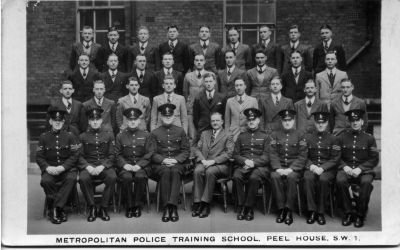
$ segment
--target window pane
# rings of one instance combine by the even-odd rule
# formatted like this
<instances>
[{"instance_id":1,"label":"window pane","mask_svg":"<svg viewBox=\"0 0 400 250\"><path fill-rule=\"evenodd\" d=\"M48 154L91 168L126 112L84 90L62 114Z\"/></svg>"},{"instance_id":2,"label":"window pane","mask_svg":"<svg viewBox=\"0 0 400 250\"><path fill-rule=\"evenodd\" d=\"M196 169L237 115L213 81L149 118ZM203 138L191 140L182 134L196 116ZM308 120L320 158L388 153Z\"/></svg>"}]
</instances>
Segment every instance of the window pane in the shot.
<instances>
[{"instance_id":1,"label":"window pane","mask_svg":"<svg viewBox=\"0 0 400 250\"><path fill-rule=\"evenodd\" d=\"M257 21L257 5L247 5L243 6L243 23L256 23Z\"/></svg>"},{"instance_id":2,"label":"window pane","mask_svg":"<svg viewBox=\"0 0 400 250\"><path fill-rule=\"evenodd\" d=\"M95 0L95 6L109 6L109 1L103 1Z\"/></svg>"},{"instance_id":3,"label":"window pane","mask_svg":"<svg viewBox=\"0 0 400 250\"><path fill-rule=\"evenodd\" d=\"M258 33L257 30L243 30L242 35L242 40L241 38L242 43L250 45L257 43L257 37Z\"/></svg>"},{"instance_id":4,"label":"window pane","mask_svg":"<svg viewBox=\"0 0 400 250\"><path fill-rule=\"evenodd\" d=\"M102 45L103 46L107 46L107 33L105 32L96 32L96 43L98 43Z\"/></svg>"},{"instance_id":5,"label":"window pane","mask_svg":"<svg viewBox=\"0 0 400 250\"><path fill-rule=\"evenodd\" d=\"M259 13L260 18L259 22L264 23L274 23L275 21L275 13L274 8L275 10L275 5L273 4L260 4Z\"/></svg>"},{"instance_id":6,"label":"window pane","mask_svg":"<svg viewBox=\"0 0 400 250\"><path fill-rule=\"evenodd\" d=\"M96 30L107 30L109 26L109 10L96 10Z\"/></svg>"},{"instance_id":7,"label":"window pane","mask_svg":"<svg viewBox=\"0 0 400 250\"><path fill-rule=\"evenodd\" d=\"M236 4L241 4L241 1L239 0L226 0L227 5ZM243 0L245 1L247 0Z\"/></svg>"},{"instance_id":8,"label":"window pane","mask_svg":"<svg viewBox=\"0 0 400 250\"><path fill-rule=\"evenodd\" d=\"M121 29L125 29L125 18L124 9L119 9L115 10L111 10L111 16L112 20L111 22L113 26L118 26L120 30Z\"/></svg>"},{"instance_id":9,"label":"window pane","mask_svg":"<svg viewBox=\"0 0 400 250\"><path fill-rule=\"evenodd\" d=\"M115 1L111 0L111 6L123 6L124 5L124 1Z\"/></svg>"},{"instance_id":10,"label":"window pane","mask_svg":"<svg viewBox=\"0 0 400 250\"><path fill-rule=\"evenodd\" d=\"M89 26L93 27L93 10L80 10L80 30L82 30L83 26Z\"/></svg>"},{"instance_id":11,"label":"window pane","mask_svg":"<svg viewBox=\"0 0 400 250\"><path fill-rule=\"evenodd\" d=\"M226 9L226 22L229 23L240 23L240 6L227 6Z\"/></svg>"},{"instance_id":12,"label":"window pane","mask_svg":"<svg viewBox=\"0 0 400 250\"><path fill-rule=\"evenodd\" d=\"M93 1L79 1L79 6L93 6Z\"/></svg>"}]
</instances>

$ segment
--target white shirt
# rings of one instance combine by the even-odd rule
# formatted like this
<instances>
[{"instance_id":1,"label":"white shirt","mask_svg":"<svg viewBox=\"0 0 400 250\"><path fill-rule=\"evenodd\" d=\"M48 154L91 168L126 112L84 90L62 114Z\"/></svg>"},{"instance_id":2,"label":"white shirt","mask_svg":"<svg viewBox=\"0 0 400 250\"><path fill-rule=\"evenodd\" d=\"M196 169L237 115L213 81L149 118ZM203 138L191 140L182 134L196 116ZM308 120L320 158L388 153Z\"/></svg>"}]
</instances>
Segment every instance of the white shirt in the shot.
<instances>
[{"instance_id":1,"label":"white shirt","mask_svg":"<svg viewBox=\"0 0 400 250\"><path fill-rule=\"evenodd\" d=\"M88 67L84 69L80 67L80 70L82 77L84 72L87 74L83 77L86 78L87 77L89 69Z\"/></svg>"},{"instance_id":2,"label":"white shirt","mask_svg":"<svg viewBox=\"0 0 400 250\"><path fill-rule=\"evenodd\" d=\"M347 95L347 100L349 103L350 105L351 100L352 102L353 96L351 93L348 97ZM342 99L344 103L346 99L346 98L343 94Z\"/></svg>"},{"instance_id":3,"label":"white shirt","mask_svg":"<svg viewBox=\"0 0 400 250\"><path fill-rule=\"evenodd\" d=\"M326 68L326 71L328 75L332 72L333 75L337 74L336 73L336 67L334 67L334 68L330 70L331 69Z\"/></svg>"},{"instance_id":4,"label":"white shirt","mask_svg":"<svg viewBox=\"0 0 400 250\"><path fill-rule=\"evenodd\" d=\"M137 102L138 100L139 93L138 95L138 93L135 95L134 95L130 93L129 94L130 98L132 102L132 103L136 103L134 102L135 98Z\"/></svg>"},{"instance_id":5,"label":"white shirt","mask_svg":"<svg viewBox=\"0 0 400 250\"><path fill-rule=\"evenodd\" d=\"M270 42L270 39L266 39L268 40L263 41L263 43L265 46L266 48Z\"/></svg>"},{"instance_id":6,"label":"white shirt","mask_svg":"<svg viewBox=\"0 0 400 250\"><path fill-rule=\"evenodd\" d=\"M332 39L328 40L326 43L328 48L329 48L332 41ZM325 41L323 41L323 46L325 49Z\"/></svg>"},{"instance_id":7,"label":"white shirt","mask_svg":"<svg viewBox=\"0 0 400 250\"><path fill-rule=\"evenodd\" d=\"M290 48L293 48L293 44L294 46L294 47L296 50L299 44L299 39L298 41L294 42L296 43L290 42Z\"/></svg>"},{"instance_id":8,"label":"white shirt","mask_svg":"<svg viewBox=\"0 0 400 250\"><path fill-rule=\"evenodd\" d=\"M209 40L203 41L204 40L200 40L200 44L202 48L204 43L206 44L207 47L209 44Z\"/></svg>"},{"instance_id":9,"label":"white shirt","mask_svg":"<svg viewBox=\"0 0 400 250\"><path fill-rule=\"evenodd\" d=\"M143 43L139 42L139 49L142 54L143 54L148 44L147 40L145 43ZM142 46L144 48L142 51Z\"/></svg>"},{"instance_id":10,"label":"white shirt","mask_svg":"<svg viewBox=\"0 0 400 250\"><path fill-rule=\"evenodd\" d=\"M140 74L143 74L144 77L145 74L145 70L141 71L143 70L137 69L136 68L137 76L140 77Z\"/></svg>"},{"instance_id":11,"label":"white shirt","mask_svg":"<svg viewBox=\"0 0 400 250\"><path fill-rule=\"evenodd\" d=\"M241 96L243 103L246 97L246 93L244 93L244 94L240 96L241 95L236 95L236 98L239 103L240 99Z\"/></svg>"},{"instance_id":12,"label":"white shirt","mask_svg":"<svg viewBox=\"0 0 400 250\"><path fill-rule=\"evenodd\" d=\"M165 92L164 93L164 94L166 102L168 102L168 95L171 95L170 96L170 98L171 102L172 102L174 94L174 92L173 92L169 94L168 94Z\"/></svg>"},{"instance_id":13,"label":"white shirt","mask_svg":"<svg viewBox=\"0 0 400 250\"><path fill-rule=\"evenodd\" d=\"M114 75L112 74L116 75L118 72L118 71L116 68L113 72L110 68L108 71L109 71L110 76Z\"/></svg>"},{"instance_id":14,"label":"white shirt","mask_svg":"<svg viewBox=\"0 0 400 250\"><path fill-rule=\"evenodd\" d=\"M281 93L276 94L272 93L271 92L271 96L274 103L276 106L276 100L278 96L278 101L280 101L281 97Z\"/></svg>"},{"instance_id":15,"label":"white shirt","mask_svg":"<svg viewBox=\"0 0 400 250\"><path fill-rule=\"evenodd\" d=\"M117 41L114 45L114 52L115 51L118 45L118 43ZM112 51L113 45L110 41L109 44L109 46Z\"/></svg>"},{"instance_id":16,"label":"white shirt","mask_svg":"<svg viewBox=\"0 0 400 250\"><path fill-rule=\"evenodd\" d=\"M69 98L68 100L64 97L62 97L62 101L65 106L68 107L69 102L70 103L72 108L72 98Z\"/></svg>"},{"instance_id":17,"label":"white shirt","mask_svg":"<svg viewBox=\"0 0 400 250\"><path fill-rule=\"evenodd\" d=\"M178 41L176 38L174 41L169 40L168 43L169 46L171 43L172 42L175 48Z\"/></svg>"},{"instance_id":18,"label":"white shirt","mask_svg":"<svg viewBox=\"0 0 400 250\"><path fill-rule=\"evenodd\" d=\"M309 99L306 95L305 100L305 101L307 105L310 100L311 102L311 106L313 104L315 100L315 96L314 96L310 98Z\"/></svg>"},{"instance_id":19,"label":"white shirt","mask_svg":"<svg viewBox=\"0 0 400 250\"><path fill-rule=\"evenodd\" d=\"M233 43L230 44L231 48L237 49L239 45L239 42L234 43L236 44L231 44Z\"/></svg>"},{"instance_id":20,"label":"white shirt","mask_svg":"<svg viewBox=\"0 0 400 250\"><path fill-rule=\"evenodd\" d=\"M166 75L168 75L168 71L171 75L172 74L173 68L172 67L168 69L167 68L163 68L165 76Z\"/></svg>"},{"instance_id":21,"label":"white shirt","mask_svg":"<svg viewBox=\"0 0 400 250\"><path fill-rule=\"evenodd\" d=\"M196 70L198 69L195 70L196 78L200 72L201 76L203 76L205 72L205 70L203 69L200 71Z\"/></svg>"},{"instance_id":22,"label":"white shirt","mask_svg":"<svg viewBox=\"0 0 400 250\"><path fill-rule=\"evenodd\" d=\"M229 68L228 65L226 70L228 74L228 69L232 75L233 70L234 72L235 66L234 64L233 66Z\"/></svg>"},{"instance_id":23,"label":"white shirt","mask_svg":"<svg viewBox=\"0 0 400 250\"><path fill-rule=\"evenodd\" d=\"M208 100L209 99L211 94L211 98L213 98L215 91L215 89L211 90L213 91L207 91L206 89L206 95Z\"/></svg>"},{"instance_id":24,"label":"white shirt","mask_svg":"<svg viewBox=\"0 0 400 250\"><path fill-rule=\"evenodd\" d=\"M222 129L221 127L220 129L216 130L212 129L214 133L215 130L214 138L214 140Z\"/></svg>"},{"instance_id":25,"label":"white shirt","mask_svg":"<svg viewBox=\"0 0 400 250\"><path fill-rule=\"evenodd\" d=\"M94 99L97 105L102 106L103 101L104 99L104 98L103 96L100 100L96 97L94 97Z\"/></svg>"},{"instance_id":26,"label":"white shirt","mask_svg":"<svg viewBox=\"0 0 400 250\"><path fill-rule=\"evenodd\" d=\"M264 65L260 68L258 65L256 68L257 71L260 71L260 69L263 73L266 69L267 67L268 66Z\"/></svg>"},{"instance_id":27,"label":"white shirt","mask_svg":"<svg viewBox=\"0 0 400 250\"><path fill-rule=\"evenodd\" d=\"M83 41L83 46L87 47L85 46L89 45L89 48L92 44L92 41L86 42L87 41Z\"/></svg>"},{"instance_id":28,"label":"white shirt","mask_svg":"<svg viewBox=\"0 0 400 250\"><path fill-rule=\"evenodd\" d=\"M301 70L301 66L300 65L297 69L297 73L299 74ZM292 71L294 75L296 72L296 68L294 67L292 67Z\"/></svg>"}]
</instances>

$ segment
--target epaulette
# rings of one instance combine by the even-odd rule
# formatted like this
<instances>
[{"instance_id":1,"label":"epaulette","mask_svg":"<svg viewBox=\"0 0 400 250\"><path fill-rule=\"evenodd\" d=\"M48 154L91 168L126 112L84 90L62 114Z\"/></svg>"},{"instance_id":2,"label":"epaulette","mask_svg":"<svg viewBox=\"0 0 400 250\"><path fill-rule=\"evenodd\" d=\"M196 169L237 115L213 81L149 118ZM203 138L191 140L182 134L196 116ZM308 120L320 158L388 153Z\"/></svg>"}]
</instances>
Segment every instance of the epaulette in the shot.
<instances>
[{"instance_id":1,"label":"epaulette","mask_svg":"<svg viewBox=\"0 0 400 250\"><path fill-rule=\"evenodd\" d=\"M373 135L364 131L362 131L363 133L369 136L373 137Z\"/></svg>"}]
</instances>

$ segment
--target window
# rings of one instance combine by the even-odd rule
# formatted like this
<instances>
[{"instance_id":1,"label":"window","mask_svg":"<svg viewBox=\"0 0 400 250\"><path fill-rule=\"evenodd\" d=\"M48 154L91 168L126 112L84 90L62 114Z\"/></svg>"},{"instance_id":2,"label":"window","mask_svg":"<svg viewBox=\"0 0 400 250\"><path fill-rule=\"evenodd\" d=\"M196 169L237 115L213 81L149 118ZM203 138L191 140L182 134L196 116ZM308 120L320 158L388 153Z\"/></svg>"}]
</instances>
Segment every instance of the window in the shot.
<instances>
[{"instance_id":1,"label":"window","mask_svg":"<svg viewBox=\"0 0 400 250\"><path fill-rule=\"evenodd\" d=\"M226 28L231 26L235 26L240 29L239 32L240 32L241 42L245 44L253 44L258 43L259 39L258 32L259 27L266 24L271 28L272 34L272 40L275 41L276 8L275 0L224 0L224 23ZM226 42L227 31L224 35L224 39Z\"/></svg>"},{"instance_id":2,"label":"window","mask_svg":"<svg viewBox=\"0 0 400 250\"><path fill-rule=\"evenodd\" d=\"M111 0L103 1L98 1L93 0L89 1L77 1L77 39L79 42L80 36L83 26L89 26L93 27L94 31L94 41L101 44L107 44L107 31L110 26L118 26L120 31L120 36L119 41L124 44L125 38L125 10L124 1L115 1Z\"/></svg>"}]
</instances>

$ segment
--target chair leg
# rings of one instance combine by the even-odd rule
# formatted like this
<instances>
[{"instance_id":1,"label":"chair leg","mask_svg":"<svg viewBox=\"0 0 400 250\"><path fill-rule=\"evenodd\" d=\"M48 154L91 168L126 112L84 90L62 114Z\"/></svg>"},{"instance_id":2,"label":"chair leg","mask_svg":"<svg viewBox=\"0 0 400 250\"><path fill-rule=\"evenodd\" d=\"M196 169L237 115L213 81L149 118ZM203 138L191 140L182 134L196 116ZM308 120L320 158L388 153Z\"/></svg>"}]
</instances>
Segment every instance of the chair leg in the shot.
<instances>
[{"instance_id":1,"label":"chair leg","mask_svg":"<svg viewBox=\"0 0 400 250\"><path fill-rule=\"evenodd\" d=\"M115 193L116 185L118 184L114 185L114 189L112 193L113 197L113 209L114 213L117 213L117 209L116 198L116 191Z\"/></svg>"},{"instance_id":2,"label":"chair leg","mask_svg":"<svg viewBox=\"0 0 400 250\"><path fill-rule=\"evenodd\" d=\"M150 195L149 186L147 182L146 185L146 192L147 208L147 213L149 213L150 209Z\"/></svg>"},{"instance_id":3,"label":"chair leg","mask_svg":"<svg viewBox=\"0 0 400 250\"><path fill-rule=\"evenodd\" d=\"M183 180L182 179L181 186L183 197L183 201L184 209L186 212L187 207L186 206L186 197L184 185L185 185Z\"/></svg>"},{"instance_id":4,"label":"chair leg","mask_svg":"<svg viewBox=\"0 0 400 250\"><path fill-rule=\"evenodd\" d=\"M48 200L46 195L45 197L44 205L43 212L43 217L46 217L48 212L47 209L48 211Z\"/></svg>"},{"instance_id":5,"label":"chair leg","mask_svg":"<svg viewBox=\"0 0 400 250\"><path fill-rule=\"evenodd\" d=\"M160 193L159 184L157 181L156 190L157 195L156 208L157 212L159 212L160 200Z\"/></svg>"},{"instance_id":6,"label":"chair leg","mask_svg":"<svg viewBox=\"0 0 400 250\"><path fill-rule=\"evenodd\" d=\"M299 184L297 184L297 194L298 204L299 216L302 216L302 212L301 203L300 193Z\"/></svg>"},{"instance_id":7,"label":"chair leg","mask_svg":"<svg viewBox=\"0 0 400 250\"><path fill-rule=\"evenodd\" d=\"M74 189L76 202L77 214L80 215L80 203L78 190L76 185Z\"/></svg>"},{"instance_id":8,"label":"chair leg","mask_svg":"<svg viewBox=\"0 0 400 250\"><path fill-rule=\"evenodd\" d=\"M227 192L228 188L227 187L227 183L225 182L226 183L221 183L221 187L223 196L223 203L224 209L224 213L227 213Z\"/></svg>"},{"instance_id":9,"label":"chair leg","mask_svg":"<svg viewBox=\"0 0 400 250\"><path fill-rule=\"evenodd\" d=\"M119 214L121 211L122 197L123 199L122 194L122 189L120 184L117 184L117 192L118 200L118 204L117 209Z\"/></svg>"},{"instance_id":10,"label":"chair leg","mask_svg":"<svg viewBox=\"0 0 400 250\"><path fill-rule=\"evenodd\" d=\"M272 202L272 190L269 194L268 209L267 213L270 214L271 210Z\"/></svg>"},{"instance_id":11,"label":"chair leg","mask_svg":"<svg viewBox=\"0 0 400 250\"><path fill-rule=\"evenodd\" d=\"M262 184L262 194L263 210L263 214L266 215L267 206L266 203L266 188L265 184Z\"/></svg>"},{"instance_id":12,"label":"chair leg","mask_svg":"<svg viewBox=\"0 0 400 250\"><path fill-rule=\"evenodd\" d=\"M331 218L334 218L334 207L333 196L334 192L333 187L334 189L333 183L331 183L330 186L329 200L330 206L330 212Z\"/></svg>"}]
</instances>

